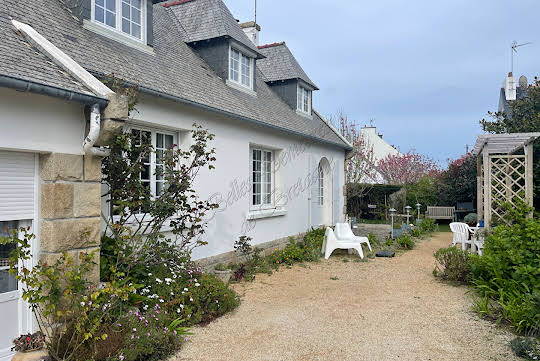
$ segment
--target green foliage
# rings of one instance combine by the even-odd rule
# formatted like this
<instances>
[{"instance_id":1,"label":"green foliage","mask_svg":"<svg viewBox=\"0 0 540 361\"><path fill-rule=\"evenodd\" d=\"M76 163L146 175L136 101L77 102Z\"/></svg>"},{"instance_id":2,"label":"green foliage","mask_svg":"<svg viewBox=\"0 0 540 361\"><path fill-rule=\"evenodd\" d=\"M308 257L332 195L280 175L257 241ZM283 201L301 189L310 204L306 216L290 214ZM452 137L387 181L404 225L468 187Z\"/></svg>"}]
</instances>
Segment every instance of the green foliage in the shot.
<instances>
[{"instance_id":1,"label":"green foliage","mask_svg":"<svg viewBox=\"0 0 540 361\"><path fill-rule=\"evenodd\" d=\"M241 255L245 256L247 257L251 251L252 246L251 245L252 238L244 235L242 237L241 235L237 241L235 241L234 247L235 251Z\"/></svg>"},{"instance_id":2,"label":"green foliage","mask_svg":"<svg viewBox=\"0 0 540 361\"><path fill-rule=\"evenodd\" d=\"M376 247L380 246L381 242L376 235L372 232L370 232L367 236L367 237L369 241L372 246L372 247Z\"/></svg>"},{"instance_id":3,"label":"green foliage","mask_svg":"<svg viewBox=\"0 0 540 361\"><path fill-rule=\"evenodd\" d=\"M540 340L538 339L527 337L515 337L510 343L512 349L516 356L523 358L527 360L540 360Z\"/></svg>"},{"instance_id":4,"label":"green foliage","mask_svg":"<svg viewBox=\"0 0 540 361\"><path fill-rule=\"evenodd\" d=\"M407 193L406 196L406 203L412 206L418 203L422 204L421 208L421 212L425 212L427 206L433 206L437 205L438 201L437 190L437 183L434 177L426 176L416 183L406 186ZM416 213L416 207L415 210Z\"/></svg>"},{"instance_id":5,"label":"green foliage","mask_svg":"<svg viewBox=\"0 0 540 361\"><path fill-rule=\"evenodd\" d=\"M286 247L282 250L276 249L269 257L269 261L271 265L275 266L280 264L284 264L291 265L297 262L302 262L304 259L304 254L303 250L300 245L295 242L294 239L290 239L290 240Z\"/></svg>"},{"instance_id":6,"label":"green foliage","mask_svg":"<svg viewBox=\"0 0 540 361\"><path fill-rule=\"evenodd\" d=\"M432 233L437 231L438 227L434 219L426 218L422 220L418 226L422 234Z\"/></svg>"},{"instance_id":7,"label":"green foliage","mask_svg":"<svg viewBox=\"0 0 540 361\"><path fill-rule=\"evenodd\" d=\"M540 80L535 76L534 83L528 87L525 96L509 103L510 112L487 112L493 120L489 121L484 119L480 122L484 131L497 134L506 133L515 133L540 132ZM534 189L535 199L534 204L537 209L540 209L540 163L538 160L540 156L540 139L534 142L534 160L533 164L534 170Z\"/></svg>"},{"instance_id":8,"label":"green foliage","mask_svg":"<svg viewBox=\"0 0 540 361\"><path fill-rule=\"evenodd\" d=\"M487 237L484 247L484 253L482 257L474 257L472 265L472 282L480 296L489 298L494 301L496 309L502 319L507 320L515 329L517 333L540 334L540 220L525 217L530 212L530 208L523 206L508 208L508 217L514 222L510 225L500 225L494 228L492 234Z\"/></svg>"},{"instance_id":9,"label":"green foliage","mask_svg":"<svg viewBox=\"0 0 540 361\"><path fill-rule=\"evenodd\" d=\"M440 248L435 254L436 265L433 271L433 275L447 281L455 282L465 284L469 281L471 272L470 255L467 251L463 251L454 247L448 248Z\"/></svg>"},{"instance_id":10,"label":"green foliage","mask_svg":"<svg viewBox=\"0 0 540 361\"><path fill-rule=\"evenodd\" d=\"M78 256L78 263L71 255L64 253L50 265L41 261L30 269L31 258L30 245L35 236L29 233L29 229L21 228L22 237L19 238L18 231L13 231L11 237L0 239L3 244L11 243L16 246L9 255L10 272L23 284L23 298L29 305L35 316L42 333L46 335L46 347L52 360L78 360L78 356L83 349L95 350L100 341L107 339L109 334L102 332L102 324L113 321L129 298L130 294L135 291L135 287L121 280L112 281L99 288L95 287L89 279L92 271L95 267L95 252L86 253L82 251ZM65 325L63 327L48 327L57 324Z\"/></svg>"},{"instance_id":11,"label":"green foliage","mask_svg":"<svg viewBox=\"0 0 540 361\"><path fill-rule=\"evenodd\" d=\"M414 248L415 244L415 240L408 234L404 234L399 237L398 237L394 240L397 245L401 248L406 250L410 250Z\"/></svg>"},{"instance_id":12,"label":"green foliage","mask_svg":"<svg viewBox=\"0 0 540 361\"><path fill-rule=\"evenodd\" d=\"M442 206L455 206L457 202L465 202L469 201L476 202L477 182L477 158L469 153L456 160L450 162L448 168L437 177L436 184L437 193L435 193L437 200L437 205Z\"/></svg>"},{"instance_id":13,"label":"green foliage","mask_svg":"<svg viewBox=\"0 0 540 361\"><path fill-rule=\"evenodd\" d=\"M411 229L410 234L412 237L419 238L422 236L422 232L420 228L416 227Z\"/></svg>"},{"instance_id":14,"label":"green foliage","mask_svg":"<svg viewBox=\"0 0 540 361\"><path fill-rule=\"evenodd\" d=\"M170 315L157 304L145 314L136 309L130 310L128 314L117 323L124 330L123 335L123 345L119 352L118 359L122 359L126 361L158 361L166 358L180 348L184 340L184 336L190 335L186 328L180 327L183 322L181 318L170 320Z\"/></svg>"},{"instance_id":15,"label":"green foliage","mask_svg":"<svg viewBox=\"0 0 540 361\"><path fill-rule=\"evenodd\" d=\"M347 186L347 210L349 215L359 218L369 213L368 204L374 204L378 206L377 212L385 212L385 200L392 194L402 189L402 186L396 185L371 185L367 187L361 184L349 183Z\"/></svg>"},{"instance_id":16,"label":"green foliage","mask_svg":"<svg viewBox=\"0 0 540 361\"><path fill-rule=\"evenodd\" d=\"M468 213L464 218L464 222L468 224L476 224L478 221L478 215L475 213Z\"/></svg>"}]
</instances>

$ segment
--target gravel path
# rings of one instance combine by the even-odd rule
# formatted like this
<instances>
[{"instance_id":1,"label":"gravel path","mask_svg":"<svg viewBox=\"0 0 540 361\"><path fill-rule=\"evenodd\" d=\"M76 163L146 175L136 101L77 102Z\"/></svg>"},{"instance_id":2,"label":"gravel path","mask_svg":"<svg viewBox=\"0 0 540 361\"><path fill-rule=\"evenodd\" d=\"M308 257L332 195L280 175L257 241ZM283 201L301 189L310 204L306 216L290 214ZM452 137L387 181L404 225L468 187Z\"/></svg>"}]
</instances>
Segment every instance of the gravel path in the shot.
<instances>
[{"instance_id":1,"label":"gravel path","mask_svg":"<svg viewBox=\"0 0 540 361\"><path fill-rule=\"evenodd\" d=\"M470 310L471 298L465 287L456 287L437 282L431 274L434 265L433 254L436 250L449 244L451 240L451 233L439 233L433 239L421 242L416 249L393 259L378 259L367 262L353 262L354 257L350 256L350 262L343 262L344 254L335 255L329 260L281 270L270 276L259 274L254 282L236 285L235 289L242 297L242 303L238 310L204 327L195 327L193 338L173 360L177 361L244 360L254 361L261 360L400 360L517 360L509 348L511 334L477 318Z\"/></svg>"}]
</instances>

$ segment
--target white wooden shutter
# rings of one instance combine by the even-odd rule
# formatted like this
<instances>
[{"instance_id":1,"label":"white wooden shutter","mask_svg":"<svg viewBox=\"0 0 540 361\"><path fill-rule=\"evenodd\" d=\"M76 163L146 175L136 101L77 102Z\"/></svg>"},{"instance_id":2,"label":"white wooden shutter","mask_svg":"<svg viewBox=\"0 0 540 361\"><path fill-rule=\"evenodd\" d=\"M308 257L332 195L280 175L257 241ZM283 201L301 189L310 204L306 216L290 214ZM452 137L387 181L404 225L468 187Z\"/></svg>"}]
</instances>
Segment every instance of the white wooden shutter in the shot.
<instances>
[{"instance_id":1,"label":"white wooden shutter","mask_svg":"<svg viewBox=\"0 0 540 361\"><path fill-rule=\"evenodd\" d=\"M20 153L4 151L0 151L0 221L34 219L34 208L35 202L34 195L35 173L35 155L31 153Z\"/></svg>"}]
</instances>

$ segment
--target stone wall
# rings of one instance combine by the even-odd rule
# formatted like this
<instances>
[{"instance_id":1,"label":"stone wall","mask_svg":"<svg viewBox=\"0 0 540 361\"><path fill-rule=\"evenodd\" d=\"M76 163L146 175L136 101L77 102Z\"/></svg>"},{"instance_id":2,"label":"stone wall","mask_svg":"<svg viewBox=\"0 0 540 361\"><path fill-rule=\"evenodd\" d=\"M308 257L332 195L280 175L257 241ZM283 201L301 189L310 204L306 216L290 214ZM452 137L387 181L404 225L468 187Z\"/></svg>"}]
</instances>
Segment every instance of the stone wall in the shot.
<instances>
[{"instance_id":1,"label":"stone wall","mask_svg":"<svg viewBox=\"0 0 540 361\"><path fill-rule=\"evenodd\" d=\"M50 264L58 259L64 251L69 253L78 263L79 253L96 251L95 261L97 266L90 276L91 281L99 281L100 218L101 212L101 157L54 153L40 155L41 202L40 245L40 259Z\"/></svg>"},{"instance_id":2,"label":"stone wall","mask_svg":"<svg viewBox=\"0 0 540 361\"><path fill-rule=\"evenodd\" d=\"M374 233L380 241L384 241L390 236L391 232L391 225L385 224L369 224L362 223L354 225L358 228L354 228L353 231L356 235L361 236L366 236L370 233Z\"/></svg>"},{"instance_id":3,"label":"stone wall","mask_svg":"<svg viewBox=\"0 0 540 361\"><path fill-rule=\"evenodd\" d=\"M215 266L220 263L225 265L231 262L237 262L242 261L242 257L240 257L233 251L225 253L216 256L200 259L196 261L199 265L203 267L208 271L213 271ZM268 256L277 249L284 249L289 242L289 237L279 239L261 244L254 245L253 247L262 249L261 256ZM294 237L296 241L301 241L306 233L302 233L292 237Z\"/></svg>"}]
</instances>

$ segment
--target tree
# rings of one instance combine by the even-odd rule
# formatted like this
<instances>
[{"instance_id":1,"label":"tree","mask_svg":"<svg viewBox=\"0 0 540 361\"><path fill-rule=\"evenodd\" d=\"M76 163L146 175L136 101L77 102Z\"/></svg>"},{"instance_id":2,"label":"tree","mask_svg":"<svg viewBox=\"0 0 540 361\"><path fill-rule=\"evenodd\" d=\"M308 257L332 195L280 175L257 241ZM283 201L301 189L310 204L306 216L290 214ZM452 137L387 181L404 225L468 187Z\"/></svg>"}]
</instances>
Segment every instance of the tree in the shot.
<instances>
[{"instance_id":1,"label":"tree","mask_svg":"<svg viewBox=\"0 0 540 361\"><path fill-rule=\"evenodd\" d=\"M410 185L419 181L426 176L433 176L439 174L439 168L434 160L424 155L422 155L411 150L405 154L390 155L378 162L378 170L383 177L389 184L406 185Z\"/></svg>"},{"instance_id":2,"label":"tree","mask_svg":"<svg viewBox=\"0 0 540 361\"><path fill-rule=\"evenodd\" d=\"M472 201L474 205L477 197L477 165L476 163L477 157L469 153L457 159L450 162L448 168L437 177L437 186L438 200L441 204L449 206L454 205L458 202Z\"/></svg>"},{"instance_id":3,"label":"tree","mask_svg":"<svg viewBox=\"0 0 540 361\"><path fill-rule=\"evenodd\" d=\"M361 184L361 187L355 186L355 196L360 196L366 192L377 180L378 173L375 164L373 146L362 136L360 131L354 121L349 120L345 114L342 112L337 115L337 121L341 135L350 142L353 147L352 151L348 155L346 159L345 170L346 184Z\"/></svg>"},{"instance_id":4,"label":"tree","mask_svg":"<svg viewBox=\"0 0 540 361\"><path fill-rule=\"evenodd\" d=\"M540 132L540 80L536 76L533 84L529 85L525 95L519 99L509 103L510 112L488 112L488 114L493 120L482 119L480 123L484 131L496 134L511 133L536 132ZM534 203L536 207L540 206L540 162L537 161L540 156L540 141L534 142L534 158L537 162L534 162L534 185L535 193Z\"/></svg>"}]
</instances>

